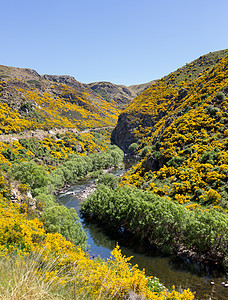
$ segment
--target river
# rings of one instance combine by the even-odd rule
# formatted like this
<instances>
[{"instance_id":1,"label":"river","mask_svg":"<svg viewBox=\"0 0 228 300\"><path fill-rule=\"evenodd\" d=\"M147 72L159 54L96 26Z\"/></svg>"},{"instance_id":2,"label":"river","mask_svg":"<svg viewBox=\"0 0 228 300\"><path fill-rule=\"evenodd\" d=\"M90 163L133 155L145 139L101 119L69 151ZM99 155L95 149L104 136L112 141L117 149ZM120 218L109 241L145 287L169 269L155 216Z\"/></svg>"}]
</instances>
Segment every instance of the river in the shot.
<instances>
[{"instance_id":1,"label":"river","mask_svg":"<svg viewBox=\"0 0 228 300\"><path fill-rule=\"evenodd\" d=\"M140 269L145 268L146 274L158 277L161 283L169 288L174 285L183 289L190 288L192 292L196 292L195 298L199 300L228 300L228 287L224 287L221 283L227 280L226 276L217 268L213 268L199 263L194 263L187 259L178 259L174 257L163 257L154 253L147 253L146 249L134 244L130 246L131 242L122 241L120 237L111 237L106 234L104 229L94 224L89 224L84 221L86 220L81 219L82 224L88 238L89 252L92 257L100 256L100 257L105 259L110 257L110 253L115 246L117 241L121 247L122 253L127 256L133 256L131 263L134 264L138 264ZM93 185L95 180L93 179L88 179L79 182L57 197L57 200L62 204L69 208L74 208L80 216L80 204L81 201L79 197L83 191ZM120 171L112 171L116 175L120 175Z\"/></svg>"}]
</instances>

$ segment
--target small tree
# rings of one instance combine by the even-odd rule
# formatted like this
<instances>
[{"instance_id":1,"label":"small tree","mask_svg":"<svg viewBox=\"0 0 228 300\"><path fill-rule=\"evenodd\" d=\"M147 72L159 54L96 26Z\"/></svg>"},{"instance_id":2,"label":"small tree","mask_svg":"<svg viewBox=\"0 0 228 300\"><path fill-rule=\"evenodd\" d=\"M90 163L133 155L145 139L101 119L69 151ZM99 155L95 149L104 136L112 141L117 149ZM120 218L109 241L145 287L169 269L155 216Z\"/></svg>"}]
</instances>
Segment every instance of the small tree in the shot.
<instances>
[{"instance_id":1,"label":"small tree","mask_svg":"<svg viewBox=\"0 0 228 300\"><path fill-rule=\"evenodd\" d=\"M138 148L138 144L136 143L132 143L128 148L128 150L129 154L133 155L137 152Z\"/></svg>"}]
</instances>

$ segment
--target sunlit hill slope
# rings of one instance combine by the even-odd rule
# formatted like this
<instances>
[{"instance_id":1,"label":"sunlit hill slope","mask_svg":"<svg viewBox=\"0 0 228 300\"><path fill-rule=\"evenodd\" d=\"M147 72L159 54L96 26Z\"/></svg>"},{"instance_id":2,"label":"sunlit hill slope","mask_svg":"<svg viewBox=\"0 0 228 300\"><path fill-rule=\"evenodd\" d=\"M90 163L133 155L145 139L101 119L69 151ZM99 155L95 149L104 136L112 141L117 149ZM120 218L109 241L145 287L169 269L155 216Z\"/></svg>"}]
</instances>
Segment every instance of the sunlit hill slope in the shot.
<instances>
[{"instance_id":1,"label":"sunlit hill slope","mask_svg":"<svg viewBox=\"0 0 228 300\"><path fill-rule=\"evenodd\" d=\"M170 74L159 81L133 100L121 115L111 139L125 150L140 155L143 160L123 178L122 183L134 185L152 191L160 196L164 196L190 209L198 208L203 209L212 208L222 212L228 212L228 188L227 184L228 174L228 158L227 154L228 146L228 61L227 50L208 54Z\"/></svg>"},{"instance_id":2,"label":"sunlit hill slope","mask_svg":"<svg viewBox=\"0 0 228 300\"><path fill-rule=\"evenodd\" d=\"M88 86L77 81L72 76L56 76L48 75L40 76L36 71L29 69L22 69L4 66L0 66L0 129L2 133L19 132L25 129L47 129L56 127L59 128L80 128L78 129L110 126L116 123L119 112L117 105L114 103L109 103L105 100Z\"/></svg>"},{"instance_id":3,"label":"sunlit hill slope","mask_svg":"<svg viewBox=\"0 0 228 300\"><path fill-rule=\"evenodd\" d=\"M200 82L200 78L204 75L205 76L219 61L223 57L228 54L228 50L223 50L221 51L213 52L203 56L190 63L161 79L157 81L133 100L120 115L119 118L118 123L112 135L112 141L127 152L130 144L137 141L146 134L147 136L151 136L154 131L159 127L158 121L162 123L165 121L170 124L173 121L169 118L175 113L183 114L183 108L190 104L198 103L200 105L199 97L197 97L198 90L193 89L193 85L200 89L205 82ZM204 94L211 93L211 90L207 92L202 91Z\"/></svg>"}]
</instances>

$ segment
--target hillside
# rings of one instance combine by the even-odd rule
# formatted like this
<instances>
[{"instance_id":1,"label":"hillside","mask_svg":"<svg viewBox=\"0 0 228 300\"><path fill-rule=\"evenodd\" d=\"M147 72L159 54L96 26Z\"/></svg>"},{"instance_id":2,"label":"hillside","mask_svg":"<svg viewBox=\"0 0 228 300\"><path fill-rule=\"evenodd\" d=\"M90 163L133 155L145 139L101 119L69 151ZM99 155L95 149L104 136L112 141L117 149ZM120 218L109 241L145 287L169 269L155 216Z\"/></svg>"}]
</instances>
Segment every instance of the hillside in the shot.
<instances>
[{"instance_id":1,"label":"hillside","mask_svg":"<svg viewBox=\"0 0 228 300\"><path fill-rule=\"evenodd\" d=\"M200 208L205 209L212 208L221 212L228 213L228 193L227 178L228 163L227 159L228 131L228 55L223 58L214 60L215 64L201 72L193 80L185 77L185 82L179 81L181 73L186 71L186 67L177 71L162 79L136 98L126 109L119 119L118 124L111 138L126 151L130 151L141 156L142 160L136 167L132 168L122 180L122 184L129 184L149 190L156 194L166 197L190 209ZM189 67L199 65L204 61L208 62L208 56L206 55L188 65ZM214 53L215 58L228 52L228 50Z\"/></svg>"},{"instance_id":2,"label":"hillside","mask_svg":"<svg viewBox=\"0 0 228 300\"><path fill-rule=\"evenodd\" d=\"M221 58L228 54L228 50L220 50L222 51L213 52L203 56L164 77L151 86L134 99L119 116L118 123L112 135L112 142L116 144L126 152L128 152L128 148L132 143L136 142L144 136L151 136L154 131L158 132L157 128L161 122L166 122L166 126L172 122L172 115L175 113L180 113L188 105L184 101L185 97L192 99L194 96L194 103L199 102L197 97L194 95L196 92L191 85L198 86L204 82L198 83L197 79L210 72L214 66L216 66Z\"/></svg>"},{"instance_id":3,"label":"hillside","mask_svg":"<svg viewBox=\"0 0 228 300\"><path fill-rule=\"evenodd\" d=\"M137 244L145 243L150 251L157 248L163 255L176 254L202 262L215 264L227 269L228 245L228 185L228 117L228 49L206 55L155 82L127 87L104 82L85 85L70 76L40 75L34 70L0 66L0 128L1 132L0 147L0 215L1 294L8 295L23 278L30 278L22 273L32 266L32 277L44 287L46 283L51 292L63 294L62 299L76 298L125 299L131 296L152 299L193 299L194 295L188 290L177 291L164 288L156 278L147 277L144 272L129 263L129 258L122 255L118 245L111 253L112 257L106 262L100 259L90 259L87 252L86 236L76 212L56 202L56 194L86 178L98 178L95 190L82 204L81 213L86 220L100 224L108 231L132 240ZM110 139L127 152L136 155L141 161L120 178L104 172L117 167L123 162L124 152L118 147L110 144ZM119 119L111 139L111 131L120 112L128 104ZM14 282L8 278L16 278L15 273L22 276ZM32 285L28 284L29 294ZM16 298L21 298L20 291Z\"/></svg>"},{"instance_id":4,"label":"hillside","mask_svg":"<svg viewBox=\"0 0 228 300\"><path fill-rule=\"evenodd\" d=\"M113 125L116 123L119 112L116 104L109 103L95 92L87 85L80 83L70 76L39 75L35 70L0 66L0 112L1 118L0 129L3 133L18 132L28 129L32 130L37 129L64 128L76 128L80 129L100 127Z\"/></svg>"},{"instance_id":5,"label":"hillside","mask_svg":"<svg viewBox=\"0 0 228 300\"><path fill-rule=\"evenodd\" d=\"M147 83L134 85L128 86L128 89L134 93L135 95L136 96L143 92L145 90L157 81L158 80L154 80L152 81L151 81Z\"/></svg>"},{"instance_id":6,"label":"hillside","mask_svg":"<svg viewBox=\"0 0 228 300\"><path fill-rule=\"evenodd\" d=\"M152 81L147 83L143 84L127 86L122 85L118 85L108 82L96 82L88 84L90 88L96 92L101 96L108 102L113 102L115 103L122 108L125 108L133 99L150 86L156 82Z\"/></svg>"},{"instance_id":7,"label":"hillside","mask_svg":"<svg viewBox=\"0 0 228 300\"><path fill-rule=\"evenodd\" d=\"M39 75L35 70L14 68L1 66L0 105L0 218L0 294L5 299L127 299L129 294L135 297L146 297L150 299L179 298L193 299L193 294L188 290L179 291L166 289L157 279L146 276L144 270L140 271L137 266L129 263L130 258L122 255L118 245L112 250L110 260L91 259L87 251L87 238L75 209L58 204L55 197L57 193L86 178L97 178L106 171L118 167L123 160L124 153L118 147L110 145L111 130L116 121L119 113L117 104L108 102L87 86L69 76Z\"/></svg>"}]
</instances>

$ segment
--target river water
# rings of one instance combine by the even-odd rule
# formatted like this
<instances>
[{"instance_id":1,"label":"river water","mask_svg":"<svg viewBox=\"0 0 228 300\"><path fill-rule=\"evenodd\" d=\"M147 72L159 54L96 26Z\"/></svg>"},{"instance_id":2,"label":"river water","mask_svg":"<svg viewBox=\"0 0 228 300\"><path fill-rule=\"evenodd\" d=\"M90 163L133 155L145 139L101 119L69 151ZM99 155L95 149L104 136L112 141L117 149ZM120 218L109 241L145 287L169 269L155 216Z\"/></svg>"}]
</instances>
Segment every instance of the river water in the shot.
<instances>
[{"instance_id":1,"label":"river water","mask_svg":"<svg viewBox=\"0 0 228 300\"><path fill-rule=\"evenodd\" d=\"M92 257L100 256L100 257L105 259L110 257L110 253L118 242L124 255L133 257L131 261L132 264L138 264L140 269L145 269L147 275L155 276L159 278L160 282L169 288L174 285L178 288L190 288L192 292L195 292L195 298L199 300L228 300L228 287L224 287L221 283L226 281L228 278L218 269L203 265L199 263L194 263L187 259L179 259L172 257L163 257L154 253L147 253L147 251L138 245L132 244L128 241L122 241L120 237L112 237L105 233L105 228L101 228L94 224L86 223L85 220L81 219L82 224L88 238L89 252ZM59 195L57 199L59 202L69 208L74 208L80 216L80 202L79 195L87 188L93 185L95 180L93 179L88 179L78 183L70 188L65 192ZM120 171L112 172L117 175L120 175ZM211 282L215 282L212 286Z\"/></svg>"}]
</instances>

